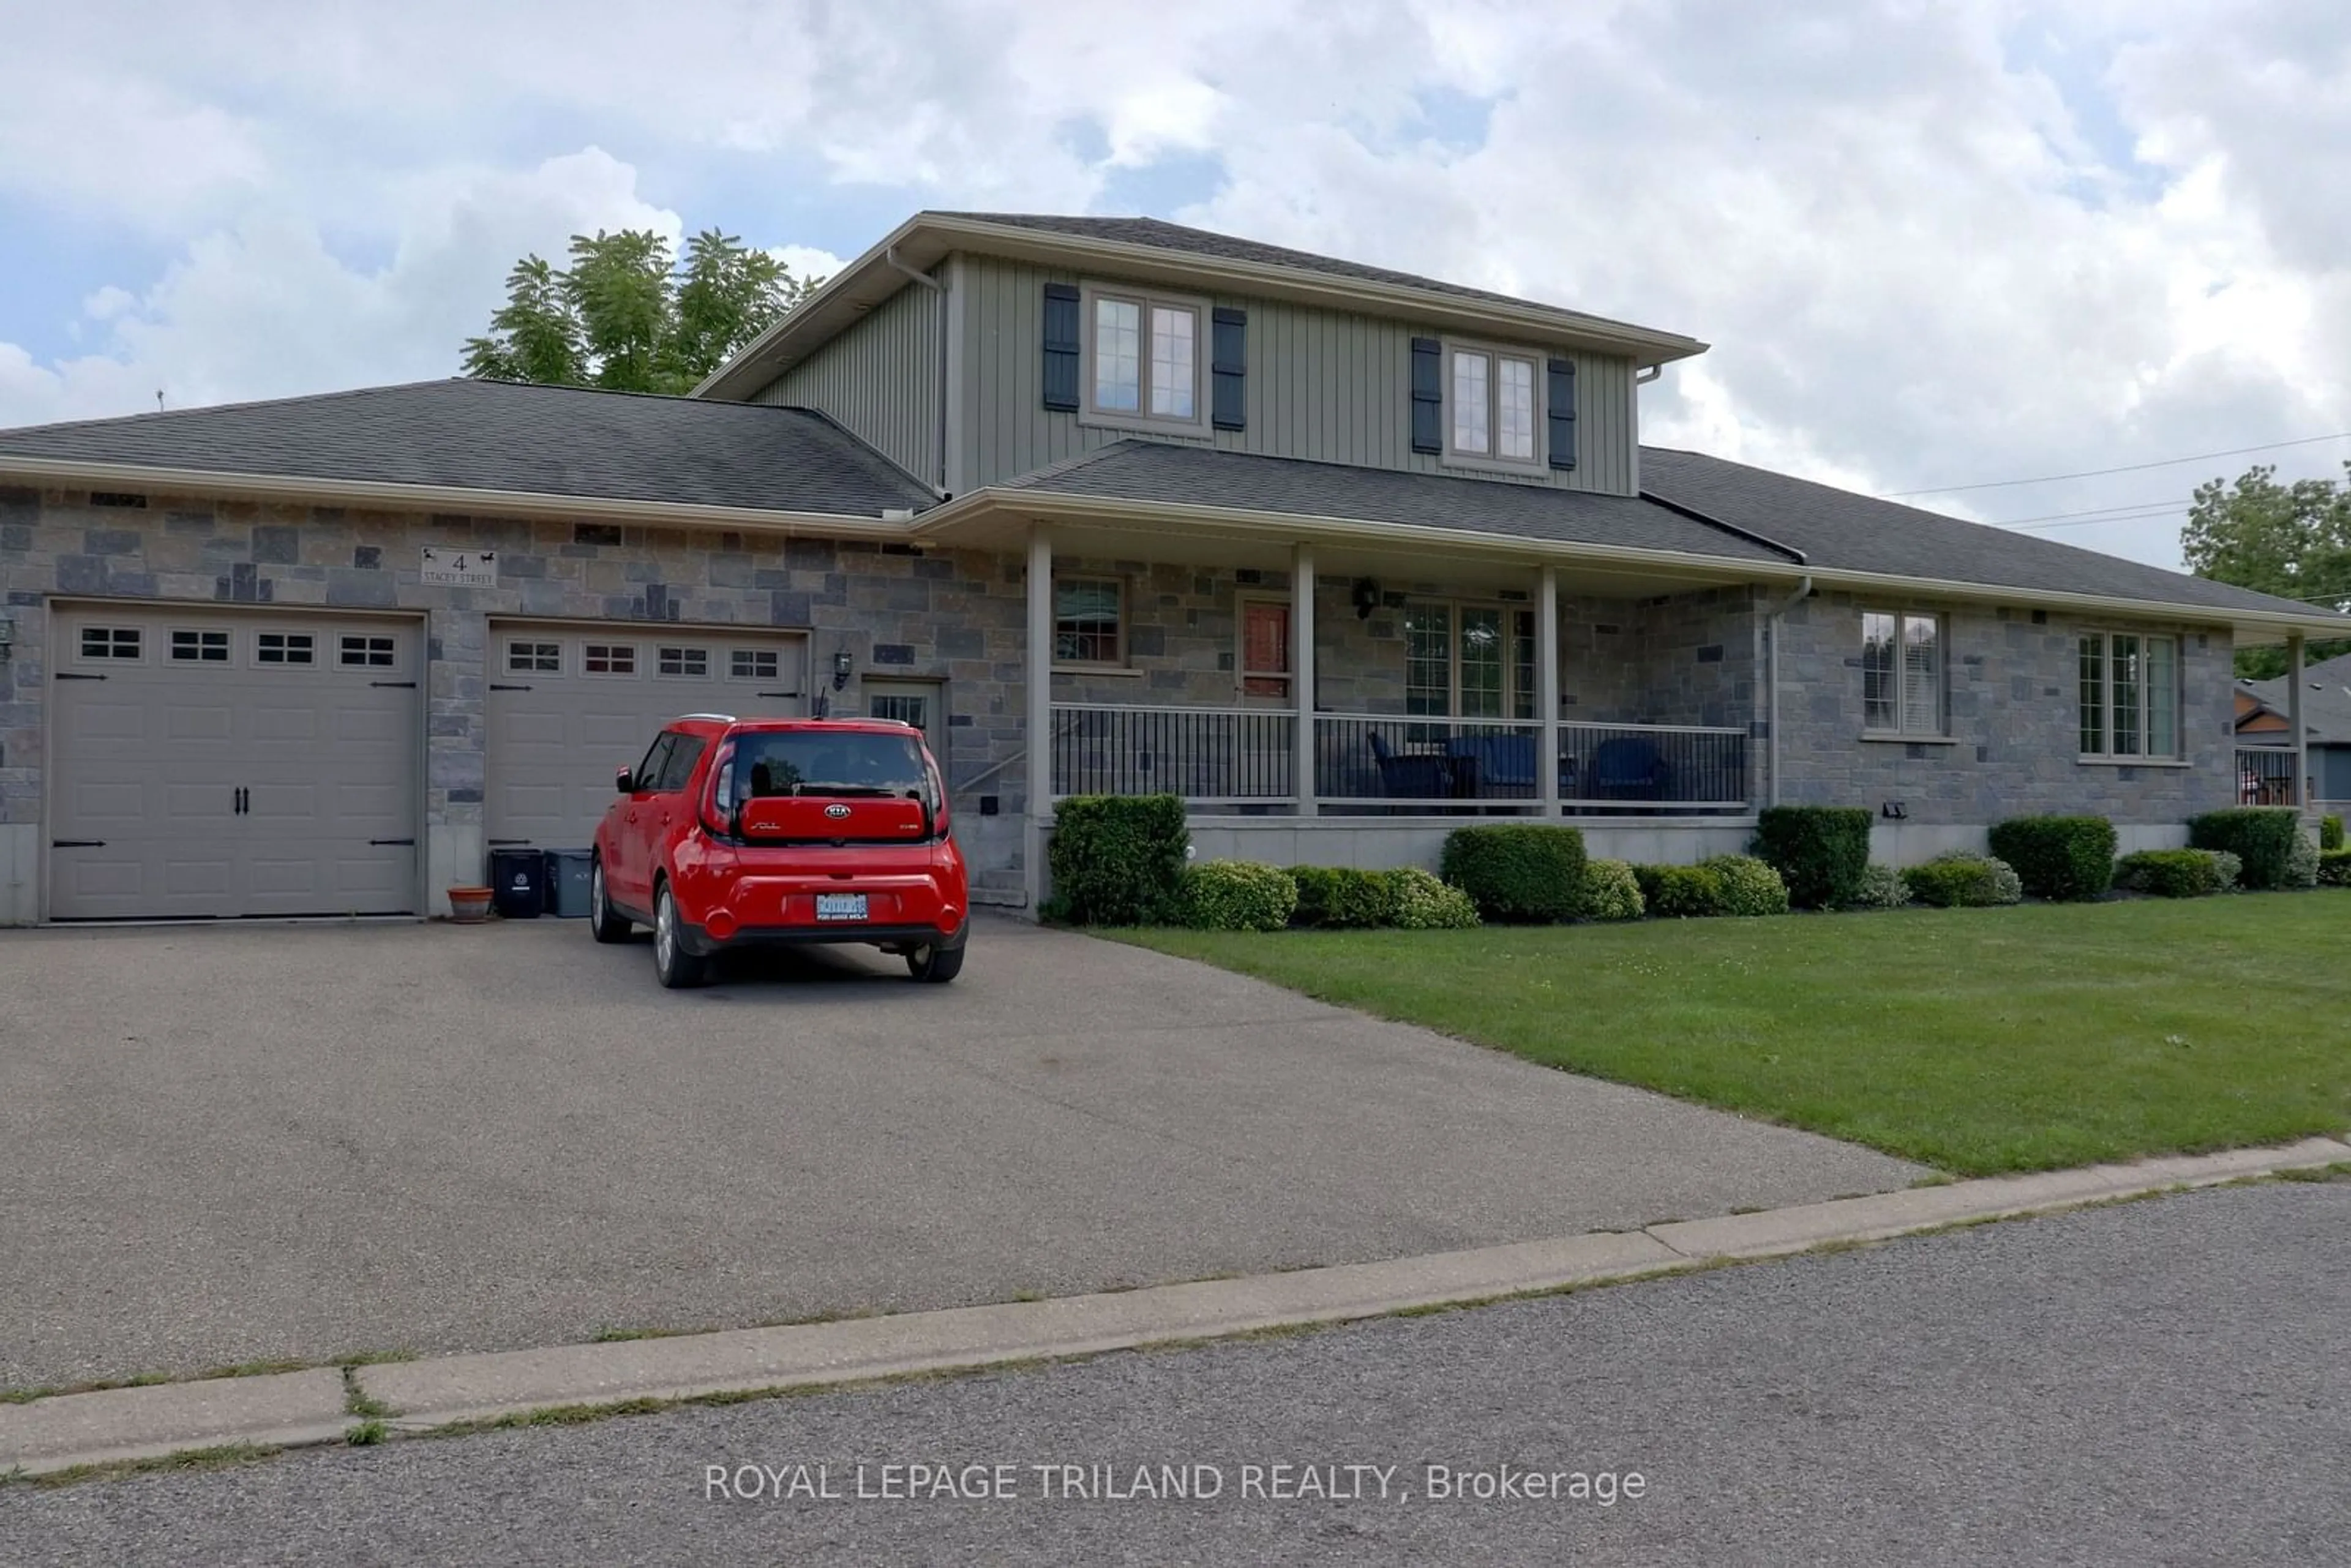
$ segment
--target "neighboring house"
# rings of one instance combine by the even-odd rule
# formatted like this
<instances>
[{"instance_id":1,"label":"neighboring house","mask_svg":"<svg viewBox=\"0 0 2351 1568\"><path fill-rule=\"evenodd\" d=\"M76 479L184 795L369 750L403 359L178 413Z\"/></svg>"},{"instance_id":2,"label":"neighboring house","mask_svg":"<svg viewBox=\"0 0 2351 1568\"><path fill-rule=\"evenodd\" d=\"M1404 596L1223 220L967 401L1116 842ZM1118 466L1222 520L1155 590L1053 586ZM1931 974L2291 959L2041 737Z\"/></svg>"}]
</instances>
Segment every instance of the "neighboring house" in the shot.
<instances>
[{"instance_id":1,"label":"neighboring house","mask_svg":"<svg viewBox=\"0 0 2351 1568\"><path fill-rule=\"evenodd\" d=\"M1183 794L1202 853L1340 864L1430 863L1446 831L1479 815L1576 820L1598 853L1674 860L1741 847L1762 803L1849 802L1881 814L1888 859L1980 842L1989 823L2019 811L2101 811L2134 843L2177 842L2185 816L2234 800L2231 657L2239 644L2341 633L2343 622L2305 606L1638 441L1638 387L1703 343L1574 311L1144 220L919 214L842 271L687 400L453 381L0 433L0 565L9 662L0 672L0 920L437 912L497 844L585 845L611 785L661 720L682 711L876 713L921 725L944 760L983 898L1033 905L1055 796L1101 790Z\"/></svg>"},{"instance_id":2,"label":"neighboring house","mask_svg":"<svg viewBox=\"0 0 2351 1568\"><path fill-rule=\"evenodd\" d=\"M2313 808L2325 812L2351 809L2351 653L2308 666L2302 674L2301 714L2304 728L2305 766ZM2285 793L2275 786L2293 778L2291 761L2268 759L2252 747L2291 747L2294 744L2288 676L2237 683L2239 764L2249 793L2265 799Z\"/></svg>"}]
</instances>

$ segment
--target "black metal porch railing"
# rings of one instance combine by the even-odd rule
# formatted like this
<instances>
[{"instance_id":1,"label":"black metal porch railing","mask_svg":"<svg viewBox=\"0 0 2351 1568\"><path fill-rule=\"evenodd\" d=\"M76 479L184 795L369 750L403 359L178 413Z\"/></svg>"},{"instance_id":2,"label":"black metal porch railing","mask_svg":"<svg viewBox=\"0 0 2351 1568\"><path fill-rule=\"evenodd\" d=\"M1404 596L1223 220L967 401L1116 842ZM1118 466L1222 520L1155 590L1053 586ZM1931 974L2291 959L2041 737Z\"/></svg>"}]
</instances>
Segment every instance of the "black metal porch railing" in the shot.
<instances>
[{"instance_id":1,"label":"black metal porch railing","mask_svg":"<svg viewBox=\"0 0 2351 1568\"><path fill-rule=\"evenodd\" d=\"M1200 802L1270 803L1295 800L1294 714L1280 710L1066 704L1052 705L1051 774L1054 795L1172 793Z\"/></svg>"},{"instance_id":2,"label":"black metal porch railing","mask_svg":"<svg viewBox=\"0 0 2351 1568\"><path fill-rule=\"evenodd\" d=\"M2291 747L2238 747L2235 750L2240 805L2294 805L2299 803L2295 777L2295 753Z\"/></svg>"},{"instance_id":3,"label":"black metal porch railing","mask_svg":"<svg viewBox=\"0 0 2351 1568\"><path fill-rule=\"evenodd\" d=\"M1574 806L1614 809L1644 805L1743 810L1750 804L1748 732L1734 727L1614 726L1576 723L1561 726L1562 799Z\"/></svg>"}]
</instances>

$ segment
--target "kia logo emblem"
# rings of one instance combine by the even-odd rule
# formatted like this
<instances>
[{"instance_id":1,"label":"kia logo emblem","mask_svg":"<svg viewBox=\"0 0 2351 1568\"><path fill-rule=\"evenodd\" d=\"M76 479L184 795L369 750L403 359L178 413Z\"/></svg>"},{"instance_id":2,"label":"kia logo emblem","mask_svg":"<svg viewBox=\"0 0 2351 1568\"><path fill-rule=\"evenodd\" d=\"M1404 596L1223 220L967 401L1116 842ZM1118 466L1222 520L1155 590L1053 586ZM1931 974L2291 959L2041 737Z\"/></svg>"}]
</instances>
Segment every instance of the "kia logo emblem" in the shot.
<instances>
[{"instance_id":1,"label":"kia logo emblem","mask_svg":"<svg viewBox=\"0 0 2351 1568\"><path fill-rule=\"evenodd\" d=\"M827 807L825 813L828 818L836 819L845 819L851 815L851 808L846 805L835 803Z\"/></svg>"}]
</instances>

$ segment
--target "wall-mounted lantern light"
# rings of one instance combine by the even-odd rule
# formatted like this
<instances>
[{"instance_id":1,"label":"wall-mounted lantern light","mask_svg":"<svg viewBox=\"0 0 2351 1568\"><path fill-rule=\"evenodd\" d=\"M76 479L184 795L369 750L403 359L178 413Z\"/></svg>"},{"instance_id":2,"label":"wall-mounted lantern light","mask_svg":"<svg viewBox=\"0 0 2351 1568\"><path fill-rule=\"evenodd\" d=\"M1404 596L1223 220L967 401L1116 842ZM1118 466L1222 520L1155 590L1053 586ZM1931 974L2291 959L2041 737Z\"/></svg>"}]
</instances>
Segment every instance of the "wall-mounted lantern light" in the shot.
<instances>
[{"instance_id":1,"label":"wall-mounted lantern light","mask_svg":"<svg viewBox=\"0 0 2351 1568\"><path fill-rule=\"evenodd\" d=\"M843 648L836 653L833 662L832 686L835 691L845 690L853 672L853 659L850 650Z\"/></svg>"}]
</instances>

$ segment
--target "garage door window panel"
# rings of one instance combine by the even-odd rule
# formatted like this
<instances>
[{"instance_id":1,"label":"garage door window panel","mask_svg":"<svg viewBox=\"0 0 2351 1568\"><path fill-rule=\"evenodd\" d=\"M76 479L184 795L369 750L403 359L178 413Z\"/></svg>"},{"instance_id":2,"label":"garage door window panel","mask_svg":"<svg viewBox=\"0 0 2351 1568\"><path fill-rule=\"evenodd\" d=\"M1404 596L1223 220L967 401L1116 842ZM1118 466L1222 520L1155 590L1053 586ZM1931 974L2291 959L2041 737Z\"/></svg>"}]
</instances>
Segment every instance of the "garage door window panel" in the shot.
<instances>
[{"instance_id":1,"label":"garage door window panel","mask_svg":"<svg viewBox=\"0 0 2351 1568\"><path fill-rule=\"evenodd\" d=\"M557 674L562 670L561 643L554 642L516 640L508 642L507 651L507 668L509 673L519 674L539 673Z\"/></svg>"},{"instance_id":2,"label":"garage door window panel","mask_svg":"<svg viewBox=\"0 0 2351 1568\"><path fill-rule=\"evenodd\" d=\"M582 645L582 674L592 676L632 677L637 674L638 650L633 643L591 643Z\"/></svg>"},{"instance_id":3,"label":"garage door window panel","mask_svg":"<svg viewBox=\"0 0 2351 1568\"><path fill-rule=\"evenodd\" d=\"M231 661L231 636L226 630L173 629L170 634L170 657L175 663L192 663L225 664Z\"/></svg>"},{"instance_id":4,"label":"garage door window panel","mask_svg":"<svg viewBox=\"0 0 2351 1568\"><path fill-rule=\"evenodd\" d=\"M362 635L345 635L340 641L340 663L345 668L389 669L397 667L397 641L390 636Z\"/></svg>"},{"instance_id":5,"label":"garage door window panel","mask_svg":"<svg viewBox=\"0 0 2351 1568\"><path fill-rule=\"evenodd\" d=\"M758 681L768 681L778 678L780 667L778 652L771 649L738 649L730 651L730 674L732 678Z\"/></svg>"},{"instance_id":6,"label":"garage door window panel","mask_svg":"<svg viewBox=\"0 0 2351 1568\"><path fill-rule=\"evenodd\" d=\"M308 666L315 664L315 637L308 633L266 632L256 633L256 664L268 666Z\"/></svg>"},{"instance_id":7,"label":"garage door window panel","mask_svg":"<svg viewBox=\"0 0 2351 1568\"><path fill-rule=\"evenodd\" d=\"M663 645L656 649L656 670L661 676L699 679L708 679L710 660L708 648L695 646Z\"/></svg>"},{"instance_id":8,"label":"garage door window panel","mask_svg":"<svg viewBox=\"0 0 2351 1568\"><path fill-rule=\"evenodd\" d=\"M86 626L79 631L78 653L82 660L115 662L138 661L143 657L143 640L141 627Z\"/></svg>"}]
</instances>

